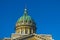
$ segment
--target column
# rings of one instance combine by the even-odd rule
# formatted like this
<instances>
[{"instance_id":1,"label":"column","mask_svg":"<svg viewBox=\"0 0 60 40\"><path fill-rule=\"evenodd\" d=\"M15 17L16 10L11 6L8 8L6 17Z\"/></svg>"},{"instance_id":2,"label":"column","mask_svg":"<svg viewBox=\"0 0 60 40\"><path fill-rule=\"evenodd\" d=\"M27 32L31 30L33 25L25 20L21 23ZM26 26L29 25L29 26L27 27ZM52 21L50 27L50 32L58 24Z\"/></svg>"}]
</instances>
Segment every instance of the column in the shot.
<instances>
[{"instance_id":1,"label":"column","mask_svg":"<svg viewBox=\"0 0 60 40\"><path fill-rule=\"evenodd\" d=\"M24 29L24 35L25 33L25 27Z\"/></svg>"},{"instance_id":2,"label":"column","mask_svg":"<svg viewBox=\"0 0 60 40\"><path fill-rule=\"evenodd\" d=\"M33 29L31 29L31 33L33 33Z\"/></svg>"},{"instance_id":3,"label":"column","mask_svg":"<svg viewBox=\"0 0 60 40\"><path fill-rule=\"evenodd\" d=\"M21 27L20 29L20 35L21 33Z\"/></svg>"},{"instance_id":4,"label":"column","mask_svg":"<svg viewBox=\"0 0 60 40\"><path fill-rule=\"evenodd\" d=\"M30 34L30 29L28 27L28 34Z\"/></svg>"}]
</instances>

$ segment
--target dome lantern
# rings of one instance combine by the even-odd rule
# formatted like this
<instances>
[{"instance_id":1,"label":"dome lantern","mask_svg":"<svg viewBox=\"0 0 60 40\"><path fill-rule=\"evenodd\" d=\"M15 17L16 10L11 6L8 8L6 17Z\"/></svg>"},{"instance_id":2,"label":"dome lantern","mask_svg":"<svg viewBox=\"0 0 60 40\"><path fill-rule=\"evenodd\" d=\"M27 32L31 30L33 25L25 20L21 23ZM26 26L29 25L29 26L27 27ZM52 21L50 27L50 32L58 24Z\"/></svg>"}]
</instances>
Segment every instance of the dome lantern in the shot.
<instances>
[{"instance_id":1,"label":"dome lantern","mask_svg":"<svg viewBox=\"0 0 60 40\"><path fill-rule=\"evenodd\" d=\"M24 15L27 15L27 9L25 7L24 11Z\"/></svg>"}]
</instances>

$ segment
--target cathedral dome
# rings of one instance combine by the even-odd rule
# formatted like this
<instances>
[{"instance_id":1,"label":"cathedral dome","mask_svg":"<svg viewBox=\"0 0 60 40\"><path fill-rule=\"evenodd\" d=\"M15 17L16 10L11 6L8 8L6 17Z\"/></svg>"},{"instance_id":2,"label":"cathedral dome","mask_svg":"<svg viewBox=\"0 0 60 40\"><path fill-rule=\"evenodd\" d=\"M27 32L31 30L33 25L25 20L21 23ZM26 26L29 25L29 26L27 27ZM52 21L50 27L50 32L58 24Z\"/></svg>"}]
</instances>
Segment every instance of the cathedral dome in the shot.
<instances>
[{"instance_id":1,"label":"cathedral dome","mask_svg":"<svg viewBox=\"0 0 60 40\"><path fill-rule=\"evenodd\" d=\"M17 22L26 22L33 21L33 20L29 15L25 15L25 14L19 18Z\"/></svg>"},{"instance_id":2,"label":"cathedral dome","mask_svg":"<svg viewBox=\"0 0 60 40\"><path fill-rule=\"evenodd\" d=\"M33 19L27 14L27 9L25 9L24 12L23 16L22 16L18 19L17 23L25 25L23 24L33 24L31 25L35 24Z\"/></svg>"},{"instance_id":3,"label":"cathedral dome","mask_svg":"<svg viewBox=\"0 0 60 40\"><path fill-rule=\"evenodd\" d=\"M23 16L21 16L18 20L16 24L16 33L18 33L26 35L31 34L37 32L35 31L36 29L36 25L34 21L27 13L27 9L25 9L24 12Z\"/></svg>"}]
</instances>

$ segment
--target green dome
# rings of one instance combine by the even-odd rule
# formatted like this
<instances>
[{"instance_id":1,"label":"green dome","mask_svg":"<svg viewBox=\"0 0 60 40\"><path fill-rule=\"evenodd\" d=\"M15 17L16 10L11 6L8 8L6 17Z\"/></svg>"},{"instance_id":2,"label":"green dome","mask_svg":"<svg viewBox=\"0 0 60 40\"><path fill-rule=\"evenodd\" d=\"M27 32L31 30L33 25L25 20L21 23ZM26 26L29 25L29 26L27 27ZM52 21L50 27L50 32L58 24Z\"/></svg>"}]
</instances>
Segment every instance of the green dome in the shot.
<instances>
[{"instance_id":1,"label":"green dome","mask_svg":"<svg viewBox=\"0 0 60 40\"><path fill-rule=\"evenodd\" d=\"M17 22L17 23L24 22L33 22L33 20L27 13L27 9L24 10L24 15L19 18Z\"/></svg>"},{"instance_id":2,"label":"green dome","mask_svg":"<svg viewBox=\"0 0 60 40\"><path fill-rule=\"evenodd\" d=\"M24 15L20 17L17 22L28 21L33 21L31 17L28 15L24 16L26 15Z\"/></svg>"}]
</instances>

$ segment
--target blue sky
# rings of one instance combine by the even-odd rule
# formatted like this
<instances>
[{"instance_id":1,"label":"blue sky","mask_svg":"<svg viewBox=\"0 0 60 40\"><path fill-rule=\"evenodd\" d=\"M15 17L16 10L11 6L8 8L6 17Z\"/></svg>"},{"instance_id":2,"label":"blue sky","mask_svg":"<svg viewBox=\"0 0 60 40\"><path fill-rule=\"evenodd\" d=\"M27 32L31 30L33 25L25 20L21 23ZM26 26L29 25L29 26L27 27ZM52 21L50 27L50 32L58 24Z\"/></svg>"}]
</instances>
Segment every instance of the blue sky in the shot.
<instances>
[{"instance_id":1,"label":"blue sky","mask_svg":"<svg viewBox=\"0 0 60 40\"><path fill-rule=\"evenodd\" d=\"M12 34L10 33L14 33L15 31L15 24L19 17L20 18L22 16L24 11L25 5L26 4L28 10L28 14L34 19L36 23L37 31L36 33L39 34L51 34L55 40L59 40L60 38L60 0L0 0L0 38L8 37Z\"/></svg>"}]
</instances>

